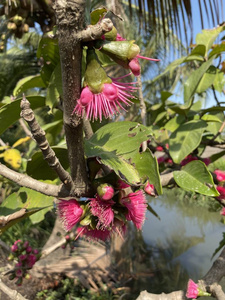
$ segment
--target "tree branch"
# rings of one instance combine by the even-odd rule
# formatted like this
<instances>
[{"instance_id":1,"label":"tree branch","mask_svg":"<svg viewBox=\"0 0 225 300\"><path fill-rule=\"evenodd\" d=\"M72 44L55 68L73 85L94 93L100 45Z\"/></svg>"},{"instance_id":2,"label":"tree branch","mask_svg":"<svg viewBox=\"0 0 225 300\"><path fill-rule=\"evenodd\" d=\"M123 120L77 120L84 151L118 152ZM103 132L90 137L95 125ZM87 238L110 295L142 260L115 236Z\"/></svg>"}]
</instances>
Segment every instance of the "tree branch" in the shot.
<instances>
[{"instance_id":1,"label":"tree branch","mask_svg":"<svg viewBox=\"0 0 225 300\"><path fill-rule=\"evenodd\" d=\"M77 196L88 195L89 188L89 184L86 163L84 154L83 135L83 128L82 121L76 114L72 114L75 105L75 101L80 98L81 84L81 72L82 50L80 31L81 33L84 28L85 4L86 0L78 0L74 1L70 0L65 1L63 0L56 0L54 6L57 20L58 28L57 32L59 44L60 57L62 73L63 93L63 115L65 132L72 179L76 188L74 192Z\"/></svg>"},{"instance_id":2,"label":"tree branch","mask_svg":"<svg viewBox=\"0 0 225 300\"><path fill-rule=\"evenodd\" d=\"M82 41L85 42L95 40L101 38L102 35L107 32L111 31L113 27L113 24L111 20L107 18L106 18L101 21L102 22L95 24L97 25L89 25L86 29L81 31L77 34L77 38Z\"/></svg>"},{"instance_id":3,"label":"tree branch","mask_svg":"<svg viewBox=\"0 0 225 300\"><path fill-rule=\"evenodd\" d=\"M11 169L0 163L0 175L1 175L21 186L26 187L39 192L46 195L55 197L59 198L60 197L65 197L69 196L69 192L65 187L64 185L59 186L38 181L27 175L23 174L21 174Z\"/></svg>"},{"instance_id":4,"label":"tree branch","mask_svg":"<svg viewBox=\"0 0 225 300\"><path fill-rule=\"evenodd\" d=\"M28 300L28 299L24 297L19 293L15 290L13 290L4 284L0 278L0 288L3 292L4 293L9 296L10 299L15 300Z\"/></svg>"},{"instance_id":5,"label":"tree branch","mask_svg":"<svg viewBox=\"0 0 225 300\"><path fill-rule=\"evenodd\" d=\"M30 109L30 104L29 102L23 94L23 98L21 102L21 116L28 124L31 130L33 137L34 138L43 154L44 158L47 162L50 167L56 172L62 182L68 190L72 190L73 186L73 182L71 177L67 171L65 171L55 154L55 153L51 148L45 136L45 133L41 128L36 120L33 112L31 108Z\"/></svg>"}]
</instances>

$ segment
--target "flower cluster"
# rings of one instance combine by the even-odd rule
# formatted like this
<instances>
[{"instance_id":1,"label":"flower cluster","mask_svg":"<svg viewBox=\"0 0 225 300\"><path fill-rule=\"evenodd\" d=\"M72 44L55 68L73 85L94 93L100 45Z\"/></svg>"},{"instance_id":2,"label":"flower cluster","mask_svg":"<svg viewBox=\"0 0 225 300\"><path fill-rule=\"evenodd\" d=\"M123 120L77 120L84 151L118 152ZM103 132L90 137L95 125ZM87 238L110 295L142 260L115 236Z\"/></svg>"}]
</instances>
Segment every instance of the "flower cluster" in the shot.
<instances>
[{"instance_id":1,"label":"flower cluster","mask_svg":"<svg viewBox=\"0 0 225 300\"><path fill-rule=\"evenodd\" d=\"M35 263L39 260L40 256L38 249L34 249L30 246L28 241L23 242L20 240L18 240L14 242L14 243L11 247L11 252L8 258L8 260L12 260L16 261L15 268L8 278L11 280L16 279L16 284L21 286L24 277L28 279L30 276L27 272L28 270L32 268Z\"/></svg>"},{"instance_id":2,"label":"flower cluster","mask_svg":"<svg viewBox=\"0 0 225 300\"><path fill-rule=\"evenodd\" d=\"M133 41L127 41L119 35L114 27L112 31L103 35L101 40L95 41L94 47L90 45L87 51L86 60L86 68L84 76L83 85L79 99L76 99L76 104L73 113L75 113L79 116L93 121L98 120L102 121L102 118L111 118L122 110L126 111L126 107L130 106L135 96L132 94L137 90L136 82L122 82L123 79L128 77L132 73L136 76L139 76L141 70L138 58L156 61L159 60L145 57L139 55L140 49ZM108 60L112 60L126 69L128 69L132 72L117 78L110 78L102 66L101 60L99 59L100 51L102 56L106 56Z\"/></svg>"},{"instance_id":3,"label":"flower cluster","mask_svg":"<svg viewBox=\"0 0 225 300\"><path fill-rule=\"evenodd\" d=\"M130 189L130 186L120 180L117 183L115 188L111 185L107 183L98 185L95 197L91 198L85 198L84 201L79 201L75 199L71 199L67 200L63 199L59 199L57 206L59 215L63 223L65 230L69 231L76 225L77 236L75 237L83 236L90 240L106 240L110 237L112 233L116 233L122 237L126 231L126 223L131 220L137 229L141 230L145 219L145 215L147 208L147 201L143 190L138 190L134 192L126 192L127 189ZM147 189L152 195L155 190L153 185L146 183Z\"/></svg>"}]
</instances>

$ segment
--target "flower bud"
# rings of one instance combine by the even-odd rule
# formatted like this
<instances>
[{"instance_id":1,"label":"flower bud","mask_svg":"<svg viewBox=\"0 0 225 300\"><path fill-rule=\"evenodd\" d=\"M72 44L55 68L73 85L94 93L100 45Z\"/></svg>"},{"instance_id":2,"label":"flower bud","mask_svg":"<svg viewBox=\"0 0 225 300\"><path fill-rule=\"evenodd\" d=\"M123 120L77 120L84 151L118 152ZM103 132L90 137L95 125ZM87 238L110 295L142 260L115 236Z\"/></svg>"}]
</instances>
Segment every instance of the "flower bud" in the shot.
<instances>
[{"instance_id":1,"label":"flower bud","mask_svg":"<svg viewBox=\"0 0 225 300\"><path fill-rule=\"evenodd\" d=\"M135 76L139 76L140 74L141 68L137 58L133 58L129 63L129 65L128 63L130 69Z\"/></svg>"},{"instance_id":2,"label":"flower bud","mask_svg":"<svg viewBox=\"0 0 225 300\"><path fill-rule=\"evenodd\" d=\"M149 195L155 197L156 195L155 189L154 185L149 183L149 181L147 181L144 187L145 192Z\"/></svg>"},{"instance_id":3,"label":"flower bud","mask_svg":"<svg viewBox=\"0 0 225 300\"><path fill-rule=\"evenodd\" d=\"M88 87L85 87L82 91L80 97L80 104L85 107L86 106L87 106L89 102L93 101L93 94Z\"/></svg>"},{"instance_id":4,"label":"flower bud","mask_svg":"<svg viewBox=\"0 0 225 300\"><path fill-rule=\"evenodd\" d=\"M104 84L103 94L104 94L109 101L115 101L118 97L118 90L116 86L111 84Z\"/></svg>"},{"instance_id":5,"label":"flower bud","mask_svg":"<svg viewBox=\"0 0 225 300\"><path fill-rule=\"evenodd\" d=\"M104 34L104 38L107 40L111 41L115 41L117 37L117 29L113 26L112 30Z\"/></svg>"},{"instance_id":6,"label":"flower bud","mask_svg":"<svg viewBox=\"0 0 225 300\"><path fill-rule=\"evenodd\" d=\"M112 199L112 198L114 195L114 190L112 186L108 184L104 183L106 184L102 184L98 186L97 191L98 194L102 201L103 200L108 200Z\"/></svg>"}]
</instances>

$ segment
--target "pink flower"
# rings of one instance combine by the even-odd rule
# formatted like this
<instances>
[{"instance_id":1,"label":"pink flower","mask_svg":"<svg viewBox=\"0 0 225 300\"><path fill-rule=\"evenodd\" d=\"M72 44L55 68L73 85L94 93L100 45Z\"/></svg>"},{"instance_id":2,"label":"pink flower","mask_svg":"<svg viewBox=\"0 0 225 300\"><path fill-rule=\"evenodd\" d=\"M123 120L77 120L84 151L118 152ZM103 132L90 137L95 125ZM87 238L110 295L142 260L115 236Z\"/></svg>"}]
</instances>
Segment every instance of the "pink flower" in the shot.
<instances>
[{"instance_id":1,"label":"pink flower","mask_svg":"<svg viewBox=\"0 0 225 300\"><path fill-rule=\"evenodd\" d=\"M154 185L149 183L149 181L147 181L144 188L145 191L148 195L153 196L155 197L156 195L156 193Z\"/></svg>"},{"instance_id":2,"label":"pink flower","mask_svg":"<svg viewBox=\"0 0 225 300\"><path fill-rule=\"evenodd\" d=\"M144 193L142 190L136 191L138 192L128 194L127 196L121 199L121 204L127 207L128 211L128 214L126 215L126 219L133 222L137 228L137 229L141 229L145 219L145 215L147 208L147 202L145 198Z\"/></svg>"},{"instance_id":3,"label":"pink flower","mask_svg":"<svg viewBox=\"0 0 225 300\"><path fill-rule=\"evenodd\" d=\"M96 198L91 199L90 204L91 208L91 212L94 216L98 217L97 229L105 229L109 227L113 221L114 219L114 213L112 209L112 206L115 202L111 200L106 201L99 199L101 198L97 195L96 194Z\"/></svg>"},{"instance_id":4,"label":"pink flower","mask_svg":"<svg viewBox=\"0 0 225 300\"><path fill-rule=\"evenodd\" d=\"M107 183L103 184L102 184L98 186L97 191L97 192L99 196L102 200L108 200L112 199L112 198L114 195L114 191L113 187L109 184L105 184Z\"/></svg>"},{"instance_id":5,"label":"pink flower","mask_svg":"<svg viewBox=\"0 0 225 300\"><path fill-rule=\"evenodd\" d=\"M157 158L158 164L162 164L161 163L165 162L166 158L165 156L161 156Z\"/></svg>"},{"instance_id":6,"label":"pink flower","mask_svg":"<svg viewBox=\"0 0 225 300\"><path fill-rule=\"evenodd\" d=\"M87 226L83 227L78 227L77 229L77 233L78 233L76 238L78 238L80 235L81 237L83 236L87 238L87 239L93 241L97 240L107 241L105 240L109 239L111 231L105 229L105 230L92 229Z\"/></svg>"},{"instance_id":7,"label":"pink flower","mask_svg":"<svg viewBox=\"0 0 225 300\"><path fill-rule=\"evenodd\" d=\"M198 160L198 158L193 156L191 154L189 155L179 163L181 164L179 165L184 166L190 162L194 160Z\"/></svg>"},{"instance_id":8,"label":"pink flower","mask_svg":"<svg viewBox=\"0 0 225 300\"><path fill-rule=\"evenodd\" d=\"M216 175L216 179L219 181L225 181L225 171L219 170L215 170L214 172Z\"/></svg>"},{"instance_id":9,"label":"pink flower","mask_svg":"<svg viewBox=\"0 0 225 300\"><path fill-rule=\"evenodd\" d=\"M93 121L98 119L102 122L102 117L106 118L112 118L112 116L119 112L119 109L126 110L123 105L128 106L133 102L129 100L135 98L131 93L138 88L131 86L137 83L136 82L126 83L119 82L118 79L131 75L128 74L119 78L112 78L112 83L105 83L103 84L101 92L97 93L92 92L90 88L87 86L83 88L81 94L80 99L78 99L74 111L77 115L83 118L86 113L86 118Z\"/></svg>"},{"instance_id":10,"label":"pink flower","mask_svg":"<svg viewBox=\"0 0 225 300\"><path fill-rule=\"evenodd\" d=\"M117 41L123 41L127 39L124 39L121 35L117 33L116 40Z\"/></svg>"},{"instance_id":11,"label":"pink flower","mask_svg":"<svg viewBox=\"0 0 225 300\"><path fill-rule=\"evenodd\" d=\"M130 185L120 179L118 181L118 187L119 191L121 189L129 188L130 186Z\"/></svg>"},{"instance_id":12,"label":"pink flower","mask_svg":"<svg viewBox=\"0 0 225 300\"><path fill-rule=\"evenodd\" d=\"M19 261L23 261L27 259L27 255L25 254L23 254L18 257Z\"/></svg>"},{"instance_id":13,"label":"pink flower","mask_svg":"<svg viewBox=\"0 0 225 300\"><path fill-rule=\"evenodd\" d=\"M189 279L187 288L186 297L189 298L196 299L198 296L198 285L190 279Z\"/></svg>"},{"instance_id":14,"label":"pink flower","mask_svg":"<svg viewBox=\"0 0 225 300\"><path fill-rule=\"evenodd\" d=\"M220 212L221 215L225 216L225 208L224 206Z\"/></svg>"},{"instance_id":15,"label":"pink flower","mask_svg":"<svg viewBox=\"0 0 225 300\"><path fill-rule=\"evenodd\" d=\"M11 247L11 251L14 252L16 252L18 250L18 246L15 244L14 243Z\"/></svg>"},{"instance_id":16,"label":"pink flower","mask_svg":"<svg viewBox=\"0 0 225 300\"><path fill-rule=\"evenodd\" d=\"M27 259L27 266L28 268L32 268L35 263L37 260L36 256L32 254L28 256Z\"/></svg>"},{"instance_id":17,"label":"pink flower","mask_svg":"<svg viewBox=\"0 0 225 300\"><path fill-rule=\"evenodd\" d=\"M16 273L16 277L22 277L23 275L22 270L21 269L17 269L15 275Z\"/></svg>"},{"instance_id":18,"label":"pink flower","mask_svg":"<svg viewBox=\"0 0 225 300\"><path fill-rule=\"evenodd\" d=\"M211 162L210 158L204 158L203 161L204 162L207 167Z\"/></svg>"},{"instance_id":19,"label":"pink flower","mask_svg":"<svg viewBox=\"0 0 225 300\"><path fill-rule=\"evenodd\" d=\"M32 251L32 247L30 246L29 245L26 249L26 253L30 253Z\"/></svg>"},{"instance_id":20,"label":"pink flower","mask_svg":"<svg viewBox=\"0 0 225 300\"><path fill-rule=\"evenodd\" d=\"M221 194L218 196L217 195L217 199L222 200L224 200L225 198L225 187L219 186L216 187L217 191Z\"/></svg>"},{"instance_id":21,"label":"pink flower","mask_svg":"<svg viewBox=\"0 0 225 300\"><path fill-rule=\"evenodd\" d=\"M60 201L58 204L58 209L60 218L62 219L63 225L66 231L67 231L71 230L73 226L77 224L80 220L82 216L83 212L83 210L80 205L77 201L76 199L72 199L68 200L59 199Z\"/></svg>"}]
</instances>

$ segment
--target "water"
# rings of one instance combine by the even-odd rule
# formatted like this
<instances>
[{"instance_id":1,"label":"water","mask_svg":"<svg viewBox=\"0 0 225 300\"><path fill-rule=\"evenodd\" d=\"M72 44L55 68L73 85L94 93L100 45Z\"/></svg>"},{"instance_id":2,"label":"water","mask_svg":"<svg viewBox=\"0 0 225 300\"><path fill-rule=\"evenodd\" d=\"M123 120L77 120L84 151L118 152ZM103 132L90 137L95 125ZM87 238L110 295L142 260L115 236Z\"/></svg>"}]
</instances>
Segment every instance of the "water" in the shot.
<instances>
[{"instance_id":1,"label":"water","mask_svg":"<svg viewBox=\"0 0 225 300\"><path fill-rule=\"evenodd\" d=\"M136 283L132 283L134 291L146 289L148 291L154 293L169 292L181 289L186 289L187 282L189 278L196 281L205 275L212 265L213 261L218 257L220 251L212 258L213 253L223 238L223 233L225 230L225 225L221 222L220 209L216 201L212 200L208 206L203 202L208 200L203 195L198 199L193 199L189 201L190 195L181 194L171 191L169 194L161 196L155 199L150 198L149 203L160 218L160 220L148 211L143 229L142 236L136 237L135 245L141 249L140 255L143 259L137 258L133 268L134 274L136 271ZM209 211L212 207L218 212ZM196 205L198 200L201 205Z\"/></svg>"}]
</instances>

